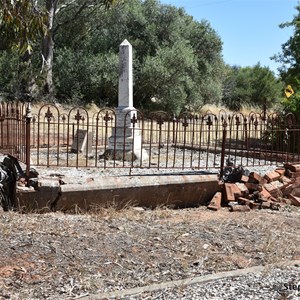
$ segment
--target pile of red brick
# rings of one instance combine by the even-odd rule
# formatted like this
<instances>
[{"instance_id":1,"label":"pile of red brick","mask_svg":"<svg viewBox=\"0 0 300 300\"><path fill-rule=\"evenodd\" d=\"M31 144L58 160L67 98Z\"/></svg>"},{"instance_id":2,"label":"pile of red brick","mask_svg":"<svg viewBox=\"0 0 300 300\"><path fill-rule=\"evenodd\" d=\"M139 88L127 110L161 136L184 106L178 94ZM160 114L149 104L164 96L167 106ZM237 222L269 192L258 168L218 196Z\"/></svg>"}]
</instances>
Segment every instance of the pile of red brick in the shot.
<instances>
[{"instance_id":1,"label":"pile of red brick","mask_svg":"<svg viewBox=\"0 0 300 300\"><path fill-rule=\"evenodd\" d=\"M300 206L300 164L285 164L283 168L278 168L262 176L257 173L253 172L247 176L243 175L239 182L231 183L220 183L221 191L215 194L208 206L208 209L215 210L219 210L223 206L228 206L231 211L249 211L252 209L269 209L278 210L285 205L291 205Z\"/></svg>"}]
</instances>

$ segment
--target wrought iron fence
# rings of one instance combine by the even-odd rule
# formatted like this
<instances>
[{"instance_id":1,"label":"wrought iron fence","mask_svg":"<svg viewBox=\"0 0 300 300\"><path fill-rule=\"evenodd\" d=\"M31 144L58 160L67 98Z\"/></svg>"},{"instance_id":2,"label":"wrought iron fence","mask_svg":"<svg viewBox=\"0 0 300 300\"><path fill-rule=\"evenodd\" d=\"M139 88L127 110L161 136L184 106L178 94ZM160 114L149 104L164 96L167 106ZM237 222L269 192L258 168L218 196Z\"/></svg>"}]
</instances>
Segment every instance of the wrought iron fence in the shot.
<instances>
[{"instance_id":1,"label":"wrought iron fence","mask_svg":"<svg viewBox=\"0 0 300 300\"><path fill-rule=\"evenodd\" d=\"M18 104L2 104L0 108L0 140L2 152L8 152L27 164L39 166L121 168L192 169L197 170L214 168L222 171L227 162L237 165L248 166L265 165L300 161L300 128L292 114L281 116L274 114L269 115L252 112L248 115L228 113L222 110L217 115L209 111L202 114L196 114L184 113L178 116L173 116L161 111L146 114L138 110L128 111L122 120L118 120L118 114L110 108L104 108L93 114L82 107L74 107L66 113L52 104L43 105L35 115L25 114L25 106Z\"/></svg>"},{"instance_id":2,"label":"wrought iron fence","mask_svg":"<svg viewBox=\"0 0 300 300\"><path fill-rule=\"evenodd\" d=\"M26 115L26 109L25 104L20 103L0 103L0 151L5 154L9 154L15 157L26 164L30 167L30 155L29 151L26 151L30 136L30 115ZM27 173L30 170L28 168Z\"/></svg>"}]
</instances>

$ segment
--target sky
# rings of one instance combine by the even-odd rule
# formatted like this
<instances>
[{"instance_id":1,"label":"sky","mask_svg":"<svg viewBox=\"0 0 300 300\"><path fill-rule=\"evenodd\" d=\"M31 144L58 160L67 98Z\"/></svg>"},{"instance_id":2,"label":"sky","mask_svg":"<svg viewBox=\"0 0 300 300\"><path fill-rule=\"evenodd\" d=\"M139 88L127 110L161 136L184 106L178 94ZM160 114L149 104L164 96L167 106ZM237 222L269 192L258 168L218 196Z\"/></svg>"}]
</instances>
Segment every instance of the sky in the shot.
<instances>
[{"instance_id":1,"label":"sky","mask_svg":"<svg viewBox=\"0 0 300 300\"><path fill-rule=\"evenodd\" d=\"M220 37L223 43L223 56L225 63L242 67L253 66L259 62L263 66L269 67L276 75L279 64L269 58L281 52L281 45L287 41L293 34L293 27L284 28L284 29L279 28L279 24L291 21L297 13L296 6L299 5L300 0L161 0L161 4L170 4L179 7L183 7L188 14L194 17L195 21L207 20Z\"/></svg>"}]
</instances>

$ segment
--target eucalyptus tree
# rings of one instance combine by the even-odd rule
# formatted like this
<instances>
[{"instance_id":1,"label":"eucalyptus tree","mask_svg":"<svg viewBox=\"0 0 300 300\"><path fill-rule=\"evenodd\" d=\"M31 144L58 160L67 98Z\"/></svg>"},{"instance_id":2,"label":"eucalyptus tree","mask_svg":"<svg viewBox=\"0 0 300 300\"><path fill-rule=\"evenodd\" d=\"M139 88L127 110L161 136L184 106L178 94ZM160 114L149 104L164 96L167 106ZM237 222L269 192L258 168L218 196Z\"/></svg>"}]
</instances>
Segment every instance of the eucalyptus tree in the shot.
<instances>
[{"instance_id":1,"label":"eucalyptus tree","mask_svg":"<svg viewBox=\"0 0 300 300\"><path fill-rule=\"evenodd\" d=\"M1 0L0 5L0 50L17 49L22 55L26 52L31 52L33 44L35 41L46 33L45 23L47 22L47 16L45 11L36 10L36 2L32 0Z\"/></svg>"},{"instance_id":2,"label":"eucalyptus tree","mask_svg":"<svg viewBox=\"0 0 300 300\"><path fill-rule=\"evenodd\" d=\"M33 51L39 51L42 61L41 73L43 78L43 90L44 94L53 96L53 58L55 43L55 36L57 32L63 30L65 25L71 23L78 24L83 19L89 18L98 10L105 10L115 4L119 0L2 0L0 3L0 50L5 50L18 49L24 61L30 61L31 56ZM34 44L40 39L41 50ZM60 18L61 14L65 17ZM27 70L31 67L27 66Z\"/></svg>"},{"instance_id":3,"label":"eucalyptus tree","mask_svg":"<svg viewBox=\"0 0 300 300\"><path fill-rule=\"evenodd\" d=\"M45 75L44 93L52 95L53 93L53 69L54 39L55 34L64 27L64 25L71 23L80 23L80 20L85 20L93 17L93 14L99 9L106 9L117 2L117 0L40 0L39 2L41 6L45 8L48 16L46 25L47 27L47 33L42 42L43 71ZM64 18L60 18L60 14L64 14Z\"/></svg>"},{"instance_id":4,"label":"eucalyptus tree","mask_svg":"<svg viewBox=\"0 0 300 300\"><path fill-rule=\"evenodd\" d=\"M32 81L33 75L31 71L32 69L31 60L35 43L45 35L46 29L47 15L45 11L39 10L36 9L36 2L32 0L2 0L0 3L0 68L1 72L0 81L0 92L2 93L13 94L18 97L24 97L29 91L29 86Z\"/></svg>"}]
</instances>

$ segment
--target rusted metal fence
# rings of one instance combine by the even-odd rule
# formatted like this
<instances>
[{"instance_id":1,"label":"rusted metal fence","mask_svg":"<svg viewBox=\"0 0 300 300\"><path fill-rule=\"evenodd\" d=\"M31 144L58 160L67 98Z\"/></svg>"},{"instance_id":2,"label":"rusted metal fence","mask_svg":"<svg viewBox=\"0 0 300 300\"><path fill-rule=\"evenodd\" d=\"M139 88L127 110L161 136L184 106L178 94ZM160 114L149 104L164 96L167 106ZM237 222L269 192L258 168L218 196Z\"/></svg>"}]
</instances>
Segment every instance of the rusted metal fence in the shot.
<instances>
[{"instance_id":1,"label":"rusted metal fence","mask_svg":"<svg viewBox=\"0 0 300 300\"><path fill-rule=\"evenodd\" d=\"M15 157L20 161L27 165L26 172L29 173L30 163L30 106L26 105L29 111L26 110L26 106L24 103L20 103L0 103L0 152L4 154L9 154Z\"/></svg>"},{"instance_id":2,"label":"rusted metal fence","mask_svg":"<svg viewBox=\"0 0 300 300\"><path fill-rule=\"evenodd\" d=\"M106 107L91 115L84 107L74 107L66 113L54 105L48 104L42 106L36 114L30 115L30 109L26 110L24 105L18 104L1 104L0 109L0 150L15 156L28 165L37 166L123 168L190 169L197 170L214 168L222 171L228 161L235 165L248 166L280 164L286 162L300 162L300 128L292 114L281 116L274 114L267 115L253 112L248 115L244 115L240 113L230 114L221 110L218 114L214 114L209 111L203 114L195 114L185 113L178 116L173 116L163 112L143 113L137 110L129 112L125 117L123 126L117 120L117 115L115 111ZM124 147L121 151L123 155L114 155L120 152L120 146L117 141L118 135L124 136ZM128 151L128 138L133 146L132 151ZM135 147L137 143L141 153L136 153Z\"/></svg>"}]
</instances>

